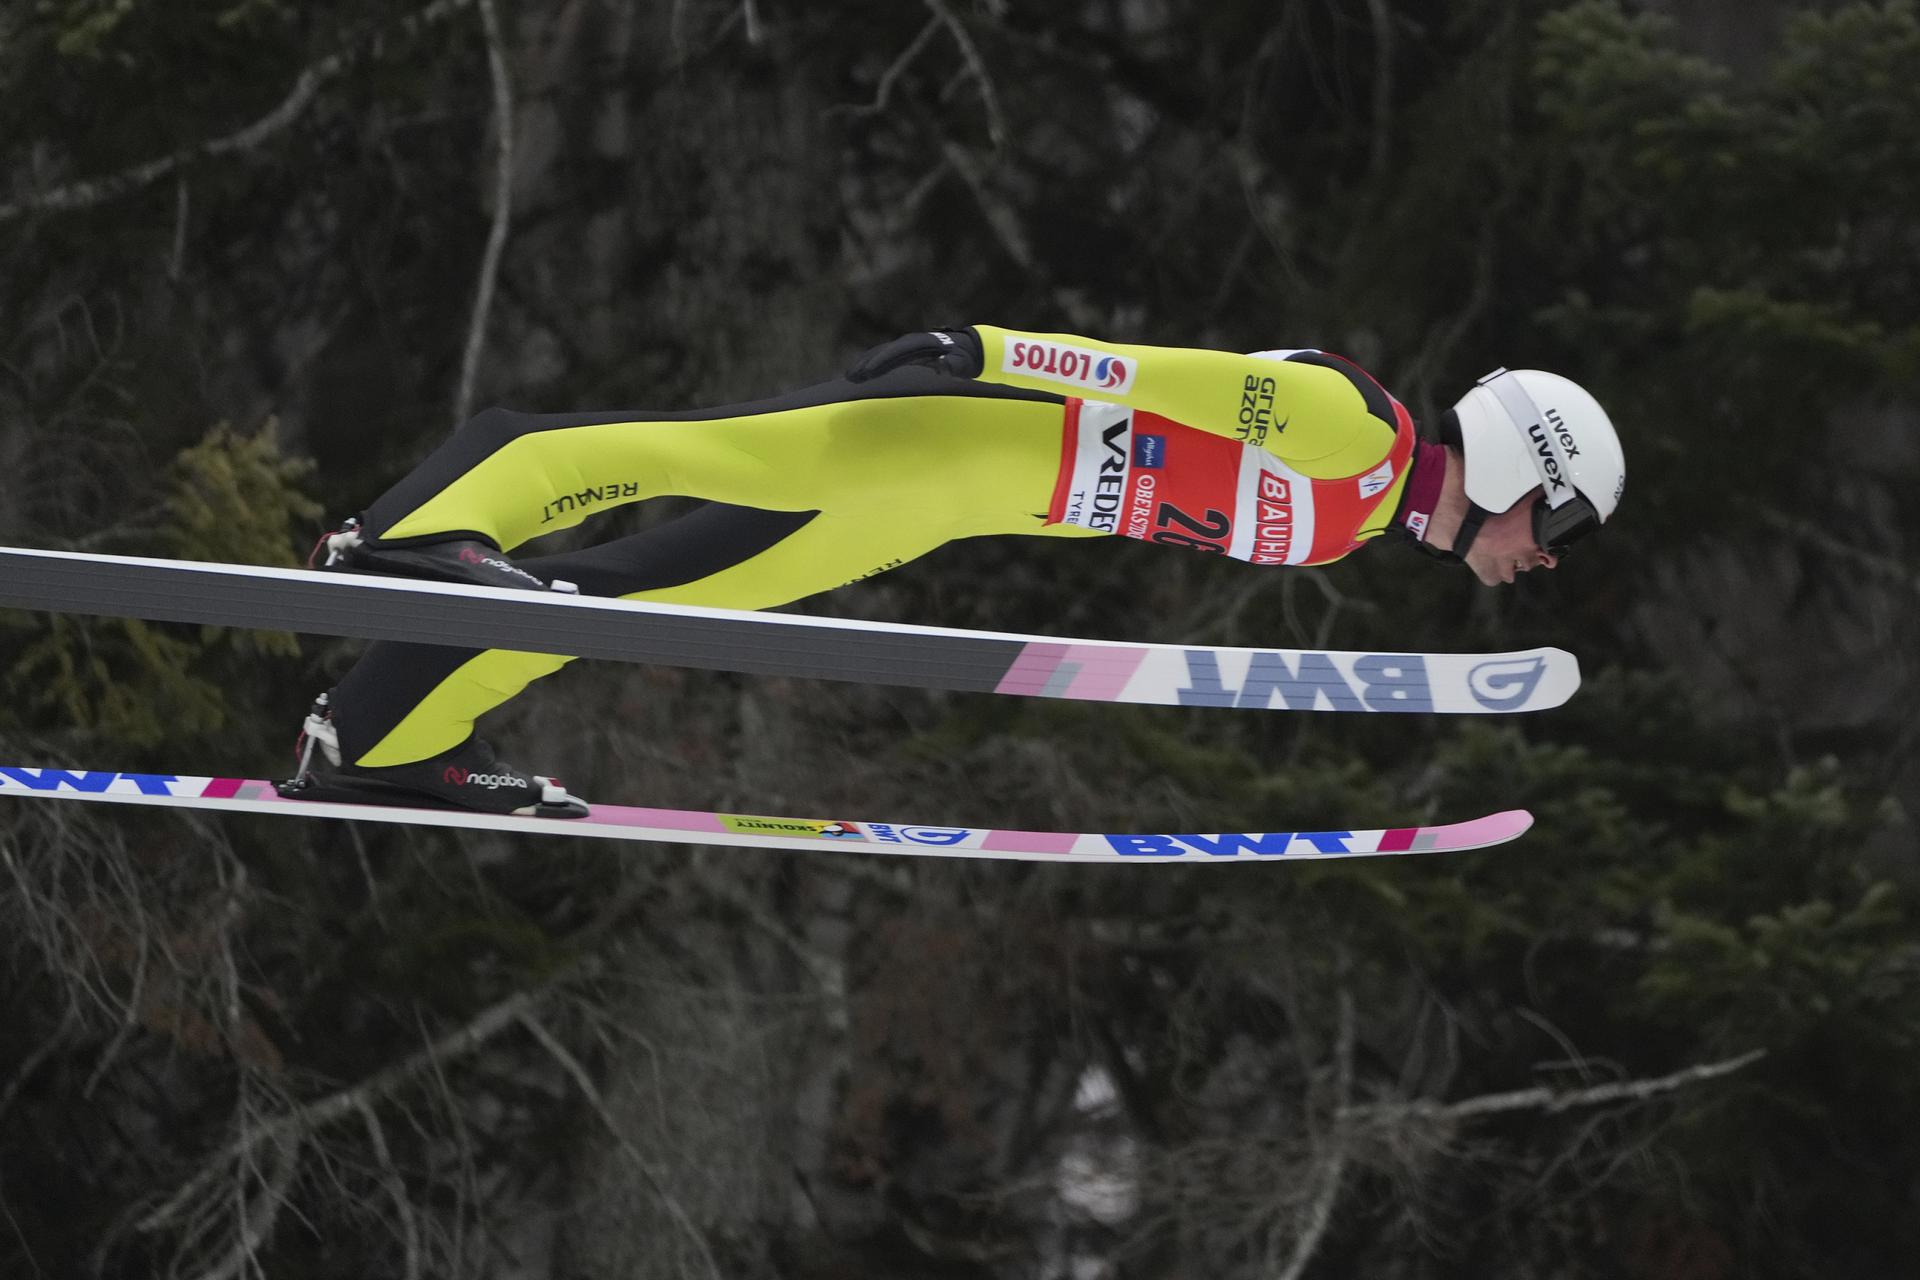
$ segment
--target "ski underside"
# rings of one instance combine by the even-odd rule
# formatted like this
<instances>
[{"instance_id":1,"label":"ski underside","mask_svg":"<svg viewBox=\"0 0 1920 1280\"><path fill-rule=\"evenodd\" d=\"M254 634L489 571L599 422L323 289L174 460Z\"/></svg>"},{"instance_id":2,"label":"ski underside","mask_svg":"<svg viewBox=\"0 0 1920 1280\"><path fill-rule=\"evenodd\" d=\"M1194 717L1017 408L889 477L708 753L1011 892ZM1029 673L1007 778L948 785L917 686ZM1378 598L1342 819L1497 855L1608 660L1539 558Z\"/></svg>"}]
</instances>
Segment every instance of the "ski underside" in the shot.
<instances>
[{"instance_id":1,"label":"ski underside","mask_svg":"<svg viewBox=\"0 0 1920 1280\"><path fill-rule=\"evenodd\" d=\"M1058 638L652 603L304 570L0 547L0 607L443 645L561 654L576 657L959 691L1108 702L1263 710L1485 714L1541 710L1561 705L1578 689L1581 675L1574 655L1554 647L1493 654L1432 654L1237 648Z\"/></svg>"},{"instance_id":2,"label":"ski underside","mask_svg":"<svg viewBox=\"0 0 1920 1280\"><path fill-rule=\"evenodd\" d=\"M564 819L482 814L458 810L284 799L271 783L259 780L0 766L0 796L59 799L500 831L522 834L817 851L826 847L881 854L1059 862L1199 862L1292 861L1456 851L1507 843L1525 832L1534 821L1527 811L1513 810L1454 824L1373 830L1184 834L1109 834L1003 830L827 819L807 819L596 804L585 818Z\"/></svg>"}]
</instances>

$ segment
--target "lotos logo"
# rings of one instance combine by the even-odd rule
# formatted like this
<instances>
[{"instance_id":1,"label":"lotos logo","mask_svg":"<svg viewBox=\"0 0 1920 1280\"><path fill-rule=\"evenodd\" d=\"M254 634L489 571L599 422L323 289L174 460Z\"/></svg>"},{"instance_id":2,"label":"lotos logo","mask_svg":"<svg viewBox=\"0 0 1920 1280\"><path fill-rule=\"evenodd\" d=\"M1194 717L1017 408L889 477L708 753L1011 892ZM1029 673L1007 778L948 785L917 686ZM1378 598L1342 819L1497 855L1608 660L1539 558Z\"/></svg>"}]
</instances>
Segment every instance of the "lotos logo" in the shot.
<instances>
[{"instance_id":1,"label":"lotos logo","mask_svg":"<svg viewBox=\"0 0 1920 1280\"><path fill-rule=\"evenodd\" d=\"M1545 673L1546 663L1544 657L1534 656L1528 658L1495 660L1478 664L1469 673L1469 689L1476 700L1489 710L1502 711L1517 709L1530 699Z\"/></svg>"},{"instance_id":2,"label":"lotos logo","mask_svg":"<svg viewBox=\"0 0 1920 1280\"><path fill-rule=\"evenodd\" d=\"M1046 340L1017 339L1006 342L1001 366L1003 372L1018 374L1034 379L1060 383L1089 390L1125 393L1131 389L1135 380L1135 370L1130 361L1095 350Z\"/></svg>"}]
</instances>

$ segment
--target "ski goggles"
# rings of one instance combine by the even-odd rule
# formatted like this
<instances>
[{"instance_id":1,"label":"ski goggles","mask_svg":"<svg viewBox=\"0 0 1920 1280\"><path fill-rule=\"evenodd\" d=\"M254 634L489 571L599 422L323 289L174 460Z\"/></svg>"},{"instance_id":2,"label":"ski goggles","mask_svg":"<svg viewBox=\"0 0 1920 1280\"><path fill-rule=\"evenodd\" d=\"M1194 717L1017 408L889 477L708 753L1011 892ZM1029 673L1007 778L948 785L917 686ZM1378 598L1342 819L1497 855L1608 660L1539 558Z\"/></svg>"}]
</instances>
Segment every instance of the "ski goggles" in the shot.
<instances>
[{"instance_id":1,"label":"ski goggles","mask_svg":"<svg viewBox=\"0 0 1920 1280\"><path fill-rule=\"evenodd\" d=\"M1555 507L1543 498L1535 504L1532 514L1532 535L1537 546L1550 554L1559 555L1600 527L1601 518L1593 505L1584 495L1576 494Z\"/></svg>"}]
</instances>

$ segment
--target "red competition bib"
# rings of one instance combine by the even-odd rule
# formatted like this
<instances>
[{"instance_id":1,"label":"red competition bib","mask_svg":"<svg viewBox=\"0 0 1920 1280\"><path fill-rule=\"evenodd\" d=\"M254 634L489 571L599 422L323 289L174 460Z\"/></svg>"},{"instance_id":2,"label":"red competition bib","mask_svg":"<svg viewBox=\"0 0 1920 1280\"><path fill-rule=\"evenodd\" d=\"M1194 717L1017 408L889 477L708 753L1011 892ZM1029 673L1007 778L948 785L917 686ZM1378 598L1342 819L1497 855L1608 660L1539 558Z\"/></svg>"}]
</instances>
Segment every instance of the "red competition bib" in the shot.
<instances>
[{"instance_id":1,"label":"red competition bib","mask_svg":"<svg viewBox=\"0 0 1920 1280\"><path fill-rule=\"evenodd\" d=\"M1147 412L1108 403L1067 399L1061 465L1047 523L1074 525L1143 540L1223 554L1258 564L1316 564L1338 558L1360 545L1359 531L1371 521L1386 494L1410 463L1414 442L1413 424L1405 409L1396 402L1397 434L1386 458L1365 474L1333 479L1306 478L1261 446L1202 431Z\"/></svg>"}]
</instances>

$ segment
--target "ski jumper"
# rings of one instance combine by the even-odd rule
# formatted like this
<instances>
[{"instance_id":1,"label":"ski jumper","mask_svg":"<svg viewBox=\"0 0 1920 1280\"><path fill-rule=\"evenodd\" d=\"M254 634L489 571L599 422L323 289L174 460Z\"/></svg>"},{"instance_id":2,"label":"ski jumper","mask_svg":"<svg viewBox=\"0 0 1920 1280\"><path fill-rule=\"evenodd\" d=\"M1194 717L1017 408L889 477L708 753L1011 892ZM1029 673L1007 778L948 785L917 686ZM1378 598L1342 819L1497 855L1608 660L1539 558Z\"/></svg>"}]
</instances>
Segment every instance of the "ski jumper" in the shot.
<instances>
[{"instance_id":1,"label":"ski jumper","mask_svg":"<svg viewBox=\"0 0 1920 1280\"><path fill-rule=\"evenodd\" d=\"M1318 564L1337 559L1388 528L1412 467L1415 431L1406 410L1352 362L1311 349L1246 354L1114 344L977 325L986 363L977 381L911 365L864 382L834 381L774 399L706 410L537 415L492 408L478 415L363 513L363 530L384 546L477 536L506 551L625 504L671 494L706 500L690 514L626 538L567 553L515 560L540 578L573 581L584 594L745 609L769 608L899 567L954 539L994 534L1063 537L1126 536L1268 564ZM572 659L551 655L376 642L334 691L335 719L349 761L375 768L425 759L463 743L477 718Z\"/></svg>"}]
</instances>

